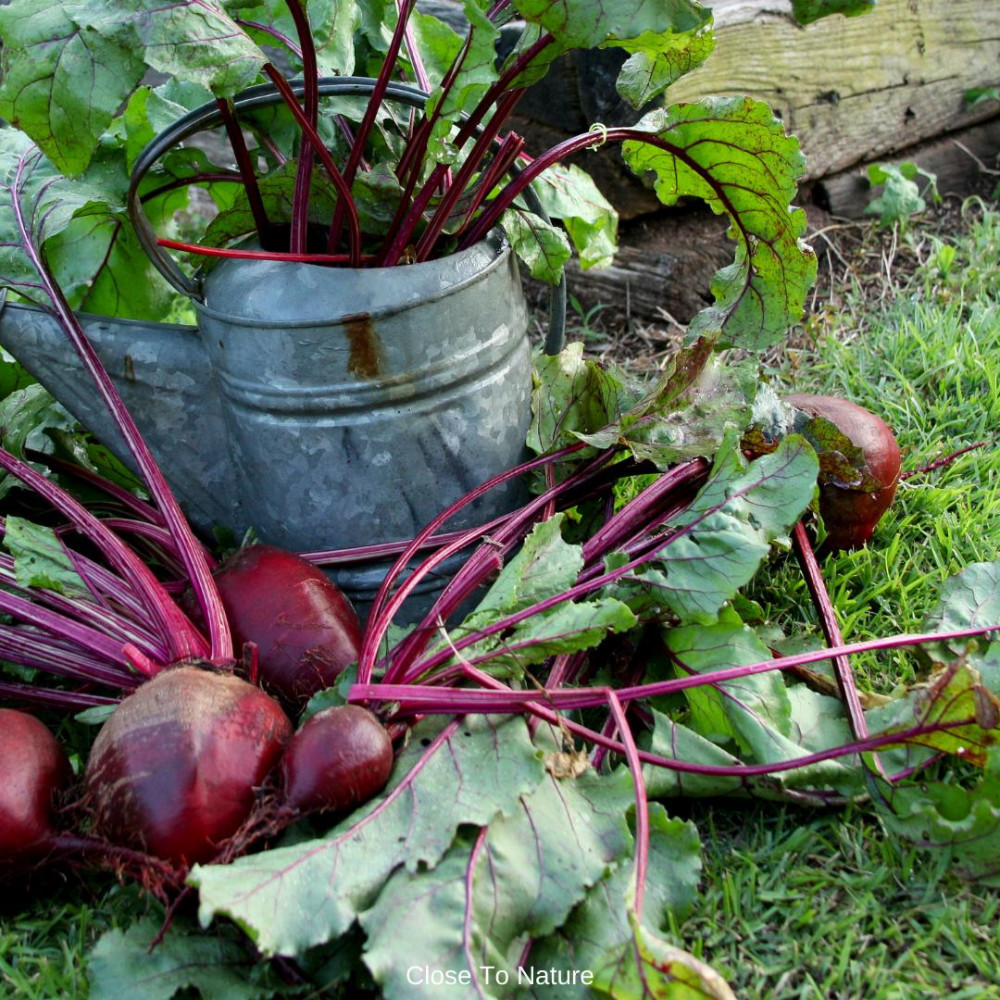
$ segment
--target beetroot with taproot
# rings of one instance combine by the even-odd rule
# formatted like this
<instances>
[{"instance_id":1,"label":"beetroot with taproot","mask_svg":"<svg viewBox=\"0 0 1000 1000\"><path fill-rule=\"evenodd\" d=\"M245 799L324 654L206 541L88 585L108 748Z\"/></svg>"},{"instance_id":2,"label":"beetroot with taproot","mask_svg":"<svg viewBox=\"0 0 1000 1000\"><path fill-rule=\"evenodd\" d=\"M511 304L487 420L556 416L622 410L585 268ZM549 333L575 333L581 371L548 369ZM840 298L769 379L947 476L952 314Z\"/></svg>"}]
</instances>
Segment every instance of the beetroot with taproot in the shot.
<instances>
[{"instance_id":1,"label":"beetroot with taproot","mask_svg":"<svg viewBox=\"0 0 1000 1000\"><path fill-rule=\"evenodd\" d=\"M0 709L0 862L17 862L48 850L56 835L54 824L54 809L56 796L71 781L72 771L67 755L49 729L33 715L13 709Z\"/></svg>"},{"instance_id":2,"label":"beetroot with taproot","mask_svg":"<svg viewBox=\"0 0 1000 1000\"><path fill-rule=\"evenodd\" d=\"M389 778L393 762L392 742L386 730L371 712L359 706L345 705L322 710L307 720L292 738L281 761L282 784L286 803L297 811L344 813L368 801L384 787Z\"/></svg>"},{"instance_id":3,"label":"beetroot with taproot","mask_svg":"<svg viewBox=\"0 0 1000 1000\"><path fill-rule=\"evenodd\" d=\"M236 645L251 643L256 644L260 685L280 699L289 710L295 712L316 692L331 685L346 667L357 660L361 642L361 625L349 599L316 567L295 554L273 546L256 544L240 549L220 566L214 576Z\"/></svg>"},{"instance_id":4,"label":"beetroot with taproot","mask_svg":"<svg viewBox=\"0 0 1000 1000\"><path fill-rule=\"evenodd\" d=\"M222 842L233 835L249 816L256 800L256 789L277 764L293 729L290 721L276 701L254 685L228 674L220 674L190 664L167 669L136 690L113 712L100 731L91 752L86 771L87 792L97 831L111 841L181 865L207 861L216 856Z\"/></svg>"},{"instance_id":5,"label":"beetroot with taproot","mask_svg":"<svg viewBox=\"0 0 1000 1000\"><path fill-rule=\"evenodd\" d=\"M811 416L828 420L863 453L869 476L878 486L871 490L859 489L828 482L820 486L819 508L827 533L823 546L830 551L856 549L866 544L871 537L877 523L890 506L895 496L901 472L901 453L893 432L881 418L855 403L836 397L802 394L784 396L785 402Z\"/></svg>"}]
</instances>

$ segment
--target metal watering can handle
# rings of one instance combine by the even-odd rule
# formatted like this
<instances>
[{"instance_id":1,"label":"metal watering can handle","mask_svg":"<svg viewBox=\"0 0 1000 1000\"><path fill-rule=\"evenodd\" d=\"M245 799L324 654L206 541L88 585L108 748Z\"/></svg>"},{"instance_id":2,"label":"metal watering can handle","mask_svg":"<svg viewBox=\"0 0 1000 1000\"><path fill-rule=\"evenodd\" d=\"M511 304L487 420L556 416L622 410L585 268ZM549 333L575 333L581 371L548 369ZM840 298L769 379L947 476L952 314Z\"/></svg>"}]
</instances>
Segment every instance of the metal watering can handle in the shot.
<instances>
[{"instance_id":1,"label":"metal watering can handle","mask_svg":"<svg viewBox=\"0 0 1000 1000\"><path fill-rule=\"evenodd\" d=\"M158 135L139 155L133 168L127 202L129 215L140 243L161 275L179 292L199 301L203 299L201 283L186 276L170 255L158 244L156 235L143 209L139 189L143 178L157 160L180 142L199 132L222 125L222 114L215 102L209 102L190 112ZM564 346L567 291L565 273L550 293L549 310L549 328L545 345L546 354L557 354ZM368 96L374 91L375 81L370 78L346 77L327 77L319 80L319 96L324 97L347 96ZM243 91L233 98L234 113L278 103L283 99L272 84L262 84ZM429 95L417 88L390 82L386 91L386 98L418 108L424 106ZM523 193L531 211L549 220L534 190L529 186ZM290 86L297 96L303 96L304 84L298 81Z\"/></svg>"}]
</instances>

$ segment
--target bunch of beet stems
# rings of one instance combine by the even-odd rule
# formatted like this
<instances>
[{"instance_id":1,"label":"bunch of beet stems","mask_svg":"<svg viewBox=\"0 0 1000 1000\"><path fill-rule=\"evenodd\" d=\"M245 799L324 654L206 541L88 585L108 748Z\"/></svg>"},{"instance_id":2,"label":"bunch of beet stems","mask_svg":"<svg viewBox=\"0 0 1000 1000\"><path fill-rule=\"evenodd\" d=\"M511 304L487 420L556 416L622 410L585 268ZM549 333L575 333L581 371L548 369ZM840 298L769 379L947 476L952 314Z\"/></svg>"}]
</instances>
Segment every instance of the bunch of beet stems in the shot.
<instances>
[{"instance_id":1,"label":"bunch of beet stems","mask_svg":"<svg viewBox=\"0 0 1000 1000\"><path fill-rule=\"evenodd\" d=\"M7 282L56 318L118 427L152 499L152 506L90 473L80 473L103 484L122 516L102 519L63 488L8 451L0 448L0 467L48 503L67 523L56 535L87 592L61 594L45 588L19 586L10 557L0 560L0 571L7 585L0 594L0 610L23 624L0 627L4 658L82 682L78 691L35 688L29 696L25 685L0 684L0 694L41 704L92 705L111 700L94 686L127 690L171 663L192 658L227 664L233 661L233 648L226 617L211 573L212 560L193 532L137 426L50 271L40 248L45 216L26 194L41 155L36 149L22 155L10 184L5 186L15 221L15 243L36 271L38 281L12 280ZM139 554L139 548L160 554L165 565L180 570L195 596L207 628L207 638L179 607L172 592ZM103 563L75 552L68 539L75 533L99 551Z\"/></svg>"},{"instance_id":2,"label":"bunch of beet stems","mask_svg":"<svg viewBox=\"0 0 1000 1000\"><path fill-rule=\"evenodd\" d=\"M409 24L417 0L396 0L397 21L363 116L354 133L340 117L337 124L347 140L349 152L343 167L338 166L318 133L318 76L316 48L302 0L286 0L296 31L296 40L260 23L236 20L243 26L265 31L302 61L303 95L301 104L285 76L270 62L263 69L301 130L302 140L292 201L290 239L287 251L208 247L162 238L158 242L167 248L220 257L249 257L354 266L396 266L406 256L411 263L433 258L447 229L462 249L482 239L534 178L553 164L579 150L613 141L647 141L673 152L698 174L705 171L679 148L636 129L592 131L566 141L534 160L523 152L523 140L514 133L501 134L526 89L514 84L556 40L547 31L515 58L461 122L451 143L457 151L468 147L457 167L446 164L426 165L429 144L445 104L468 57L476 27L472 25L464 43L435 92L437 99L433 112L413 117L396 171L403 192L381 249L372 254L362 254L363 233L351 190L358 171L366 169L365 148L390 85L402 72L400 57L405 51L415 84L426 92L430 84ZM204 179L239 180L244 186L259 240L266 249L272 229L249 150L229 101L220 99L218 103L239 173L188 178L185 184ZM324 254L307 251L309 204L312 175L317 158L338 194ZM498 0L486 14L495 23L509 12L510 0ZM497 193L493 193L507 174L515 178ZM517 167L526 165L527 179L521 179ZM347 252L340 249L347 228Z\"/></svg>"}]
</instances>

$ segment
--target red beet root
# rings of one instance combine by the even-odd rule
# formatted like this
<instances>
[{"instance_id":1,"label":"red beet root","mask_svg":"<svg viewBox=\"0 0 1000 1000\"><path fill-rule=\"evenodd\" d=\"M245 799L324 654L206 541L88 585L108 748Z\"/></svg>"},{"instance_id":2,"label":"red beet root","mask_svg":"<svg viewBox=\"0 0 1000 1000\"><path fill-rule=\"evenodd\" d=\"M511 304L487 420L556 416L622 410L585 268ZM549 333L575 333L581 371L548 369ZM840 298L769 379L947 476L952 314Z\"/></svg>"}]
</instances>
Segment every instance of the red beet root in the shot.
<instances>
[{"instance_id":1,"label":"red beet root","mask_svg":"<svg viewBox=\"0 0 1000 1000\"><path fill-rule=\"evenodd\" d=\"M254 807L256 788L276 765L293 727L277 702L251 684L230 675L218 674L192 666L181 666L164 671L138 689L118 707L99 732L87 764L86 781L98 830L113 843L135 848L172 862L193 864L214 858L221 842L235 833Z\"/></svg>"},{"instance_id":2,"label":"red beet root","mask_svg":"<svg viewBox=\"0 0 1000 1000\"><path fill-rule=\"evenodd\" d=\"M55 795L68 783L72 773L67 756L45 725L29 714L11 709L0 709L0 861L15 861L46 850L55 835L53 823L53 803Z\"/></svg>"},{"instance_id":3,"label":"red beet root","mask_svg":"<svg viewBox=\"0 0 1000 1000\"><path fill-rule=\"evenodd\" d=\"M392 744L387 732L372 713L358 706L348 705L323 710L310 718L292 738L281 762L282 779L287 803L294 808L303 811L346 812L371 799L388 781L393 762Z\"/></svg>"},{"instance_id":4,"label":"red beet root","mask_svg":"<svg viewBox=\"0 0 1000 1000\"><path fill-rule=\"evenodd\" d=\"M881 486L871 491L846 488L831 482L821 485L819 507L827 532L825 547L830 550L855 549L864 545L870 538L878 521L890 506L895 495L901 471L901 453L892 431L881 418L854 403L835 397L795 394L784 397L787 403L811 415L827 419L857 447L862 449L870 475Z\"/></svg>"},{"instance_id":5,"label":"red beet root","mask_svg":"<svg viewBox=\"0 0 1000 1000\"><path fill-rule=\"evenodd\" d=\"M343 669L358 659L362 631L356 613L346 596L316 567L292 553L269 545L254 545L239 550L218 569L215 578L236 644L256 643L261 684L293 711L299 709L314 693L332 684Z\"/></svg>"}]
</instances>

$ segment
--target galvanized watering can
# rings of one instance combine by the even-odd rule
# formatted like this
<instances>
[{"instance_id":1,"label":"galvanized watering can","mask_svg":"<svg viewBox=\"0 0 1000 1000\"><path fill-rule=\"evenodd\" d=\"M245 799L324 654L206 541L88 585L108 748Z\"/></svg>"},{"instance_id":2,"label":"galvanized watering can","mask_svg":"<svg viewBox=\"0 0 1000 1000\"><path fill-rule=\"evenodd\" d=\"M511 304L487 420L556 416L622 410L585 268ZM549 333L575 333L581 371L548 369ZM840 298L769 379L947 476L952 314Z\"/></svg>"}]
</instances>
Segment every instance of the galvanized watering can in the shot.
<instances>
[{"instance_id":1,"label":"galvanized watering can","mask_svg":"<svg viewBox=\"0 0 1000 1000\"><path fill-rule=\"evenodd\" d=\"M253 527L261 540L300 551L357 546L409 538L442 508L484 480L521 460L530 413L531 376L526 309L515 259L501 232L456 255L416 265L360 270L277 261L228 259L194 282L157 246L136 194L139 180L161 153L196 132L220 123L214 103L192 112L150 145L135 166L131 207L138 234L161 273L194 300L199 325L192 327L80 316L83 325L193 524L204 531L220 525L238 537ZM127 461L124 444L61 329L43 310L8 304L0 314L0 343L112 451ZM515 482L481 499L451 526L466 527L486 522L517 504L522 488ZM388 568L384 563L338 568L332 575L363 606ZM366 93L370 80L323 80L322 94ZM236 98L237 110L276 101L273 88L260 86ZM413 104L424 101L419 91L395 86L389 96Z\"/></svg>"}]
</instances>

